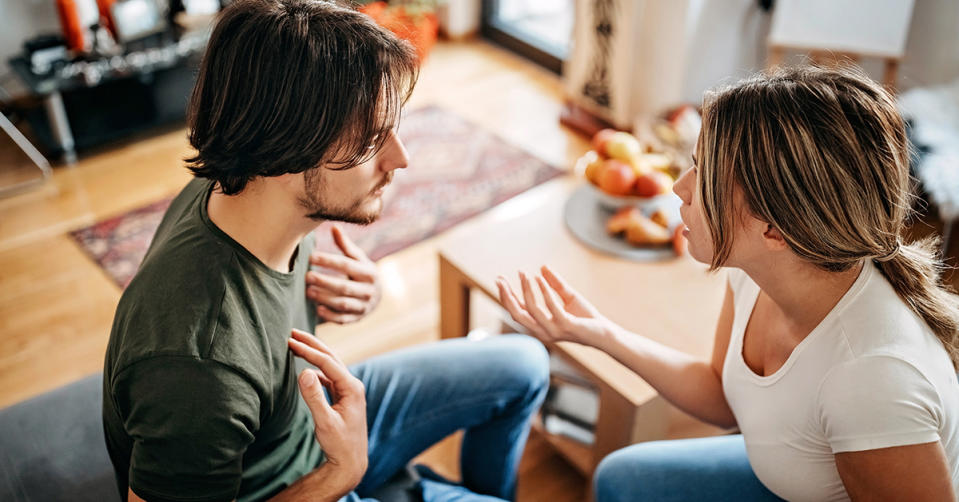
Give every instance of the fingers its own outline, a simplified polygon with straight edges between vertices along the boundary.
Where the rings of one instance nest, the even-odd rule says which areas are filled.
[[[376,287],[369,283],[353,281],[336,277],[325,275],[315,271],[309,271],[306,276],[306,283],[309,291],[309,286],[321,288],[341,296],[346,296],[356,298],[363,300],[368,300],[374,297],[376,293]]]
[[[327,346],[313,336],[298,330],[293,330],[292,336],[288,341],[290,349],[297,355],[317,367],[334,385],[339,381],[352,377],[345,365]]]
[[[332,269],[342,273],[352,279],[369,283],[375,282],[376,276],[376,264],[370,261],[360,261],[351,257],[322,252],[314,252],[310,258],[311,265]]]
[[[300,374],[298,380],[299,390],[312,414],[315,421],[319,421],[333,413],[333,411],[326,397],[323,386],[320,381],[316,372],[310,369],[304,369]]]
[[[521,285],[526,306],[526,311],[536,320],[539,325],[549,332],[548,326],[551,322],[550,316],[545,313],[538,303],[535,296],[530,279],[524,272],[520,272]]]
[[[293,328],[291,335],[293,339],[305,344],[328,355],[341,364],[345,366],[345,365],[326,343],[325,343],[317,337],[307,332]]]
[[[361,315],[367,313],[369,309],[369,303],[355,298],[338,295],[322,289],[311,286],[307,288],[307,297],[319,305],[327,306],[330,310],[340,313],[349,314],[357,314]]]
[[[317,316],[325,321],[332,322],[338,324],[347,324],[359,321],[363,316],[359,314],[352,314],[337,312],[323,305],[317,305],[316,310]]]
[[[337,225],[333,225],[331,232],[338,248],[347,256],[356,260],[363,261],[370,261],[365,252],[351,240],[341,228]]]
[[[561,322],[566,319],[566,313],[560,305],[554,293],[547,284],[545,280],[540,277],[536,277],[536,281],[542,293],[546,305],[554,320]]]
[[[542,336],[542,333],[536,322],[525,310],[525,306],[521,303],[504,278],[500,277],[497,281],[501,304],[514,319],[529,331],[536,336]]]
[[[542,266],[541,270],[543,277],[551,287],[558,293],[560,298],[565,302],[567,302],[575,298],[576,292],[560,277],[554,273],[551,269],[546,266]]]
[[[347,403],[353,400],[365,399],[365,390],[362,383],[350,373],[346,366],[333,355],[313,346],[294,338],[289,338],[288,343],[291,350],[296,354],[317,367],[329,380],[329,386],[338,399],[338,403],[345,400]]]

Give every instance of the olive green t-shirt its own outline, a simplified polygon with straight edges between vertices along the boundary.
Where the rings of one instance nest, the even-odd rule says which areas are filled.
[[[143,499],[184,501],[257,500],[270,497],[319,465],[323,454],[314,437],[311,415],[299,396],[293,357],[286,344],[292,327],[312,332],[316,321],[304,292],[312,236],[300,243],[292,273],[273,271],[213,224],[205,208],[212,185],[208,180],[194,179],[182,191],[167,210],[141,266],[119,302],[105,358],[103,416],[106,440],[122,499],[126,500],[128,486]]]

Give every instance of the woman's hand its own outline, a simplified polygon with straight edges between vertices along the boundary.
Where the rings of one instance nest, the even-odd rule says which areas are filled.
[[[534,336],[544,342],[568,341],[596,347],[601,345],[613,336],[618,327],[602,315],[576,291],[569,287],[567,283],[544,265],[541,269],[542,275],[531,278],[523,272],[519,273],[521,285],[522,298],[515,293],[504,277],[498,277],[497,284],[501,303],[514,319],[528,330]],[[540,289],[545,307],[540,304],[534,293],[534,288]]]

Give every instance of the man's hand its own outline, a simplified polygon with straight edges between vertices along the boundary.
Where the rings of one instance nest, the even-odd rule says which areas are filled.
[[[347,236],[339,227],[334,225],[331,231],[337,247],[342,251],[343,255],[320,252],[314,252],[310,258],[310,264],[340,272],[344,277],[337,277],[310,270],[306,276],[306,296],[316,304],[317,315],[324,320],[342,324],[358,321],[375,308],[381,298],[381,291],[376,264],[356,245]]]
[[[365,389],[361,381],[350,374],[346,366],[333,353],[328,346],[312,335],[295,329],[288,343],[293,353],[316,366],[318,370],[308,369],[301,371],[299,378],[299,388],[313,416],[315,427],[315,436],[327,457],[329,466],[337,472],[336,478],[351,490],[360,482],[368,464],[367,450],[368,446]],[[329,403],[323,390],[325,386],[329,389],[334,405]]]

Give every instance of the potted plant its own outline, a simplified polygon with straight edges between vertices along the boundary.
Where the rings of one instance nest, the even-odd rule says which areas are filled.
[[[416,49],[420,62],[424,60],[437,39],[439,25],[436,13],[437,5],[444,0],[392,0],[388,1],[374,1],[361,6],[358,10],[368,15],[380,25],[389,30],[401,38],[410,42]]]

